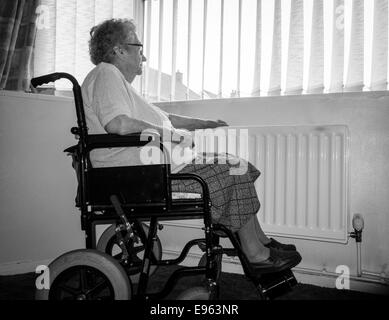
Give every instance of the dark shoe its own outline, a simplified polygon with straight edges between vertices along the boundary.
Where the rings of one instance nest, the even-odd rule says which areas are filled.
[[[254,272],[258,274],[273,273],[278,272],[295,267],[297,265],[301,262],[302,259],[300,255],[297,251],[282,251],[270,248],[270,257],[263,261],[255,263],[250,263],[251,267],[252,267]]]
[[[264,246],[270,249],[271,248],[279,250],[288,251],[296,251],[296,247],[294,245],[290,244],[283,244],[272,238],[270,238],[270,242]]]

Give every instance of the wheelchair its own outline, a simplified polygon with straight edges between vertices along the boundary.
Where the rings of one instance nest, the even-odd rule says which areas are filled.
[[[222,256],[238,256],[245,274],[253,283],[262,299],[272,299],[290,290],[297,282],[291,270],[270,274],[256,274],[242,250],[238,237],[223,225],[211,223],[211,202],[206,182],[199,175],[171,173],[168,153],[156,135],[133,134],[125,136],[109,134],[88,134],[82,100],[81,89],[77,81],[72,75],[65,73],[53,73],[31,79],[31,85],[35,87],[64,78],[72,82],[77,120],[77,126],[70,129],[77,138],[79,143],[64,150],[73,157],[73,166],[77,174],[78,186],[76,204],[81,213],[81,228],[85,233],[86,248],[67,252],[56,259],[49,265],[50,287],[36,291],[36,300],[121,300],[136,299],[159,300],[167,297],[179,279],[183,277],[200,275],[204,279],[199,286],[186,289],[179,295],[178,299],[187,300],[202,300],[217,299],[219,295],[219,283],[222,267]],[[128,167],[92,168],[89,158],[90,150],[101,148],[126,147],[141,147],[147,145],[153,144],[161,151],[165,158],[164,164]],[[157,233],[164,227],[159,222],[185,219],[202,219],[204,223],[204,238],[194,239],[185,244],[179,256],[174,259],[162,260],[162,245]],[[171,188],[172,180],[195,180],[201,185],[202,193],[199,197],[187,198],[174,197]],[[173,266],[177,267],[168,278],[161,291],[148,293],[149,277],[161,266]],[[198,246],[204,253],[197,266],[180,266],[193,246]],[[96,236],[96,226],[110,224],[97,242]],[[220,244],[220,237],[226,237],[232,242],[233,248],[223,248]],[[132,288],[137,283],[137,289]]]

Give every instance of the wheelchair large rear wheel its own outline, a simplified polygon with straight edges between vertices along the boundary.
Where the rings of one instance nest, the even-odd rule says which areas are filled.
[[[145,247],[139,238],[139,243],[135,243],[133,240],[128,237],[124,237],[127,250],[129,254],[129,264],[126,265],[125,268],[129,275],[132,283],[138,283],[141,269],[141,265],[144,251]],[[101,236],[97,244],[97,249],[110,255],[114,257],[116,260],[121,261],[123,253],[118,243],[115,230],[116,228],[116,224],[113,224],[105,230]],[[153,252],[155,257],[157,261],[162,259],[162,245],[157,235],[153,245]],[[151,265],[149,273],[150,276],[156,271],[157,267],[156,265]],[[145,233],[147,235],[149,231],[149,228],[146,224],[142,223],[142,226]],[[135,236],[136,234],[136,230],[134,230]]]
[[[131,299],[132,293],[132,288],[131,283],[126,273],[121,265],[114,259],[110,256],[97,250],[85,249],[80,249],[69,252],[62,255],[55,260],[48,266],[49,274],[49,281],[50,285],[48,289],[36,289],[35,300],[127,300]]]

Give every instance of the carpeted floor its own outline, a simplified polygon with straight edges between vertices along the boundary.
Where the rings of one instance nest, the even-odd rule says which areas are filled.
[[[382,296],[346,290],[340,290],[304,284],[297,284],[292,291],[285,294],[277,298],[279,300],[375,300],[383,298]],[[0,300],[34,300],[35,280],[38,274],[32,273],[11,276],[0,276]],[[242,275],[229,273],[222,273],[220,285],[220,299],[225,300],[258,300],[259,297],[253,284],[246,278]],[[161,267],[157,271],[151,278],[148,287],[150,292],[157,291],[163,288],[166,280],[172,271],[172,268]],[[201,280],[199,277],[186,277],[179,280],[174,289],[166,299],[173,299],[185,289],[194,286],[198,285]]]

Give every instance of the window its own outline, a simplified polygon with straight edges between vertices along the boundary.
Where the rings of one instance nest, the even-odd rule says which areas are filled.
[[[165,101],[315,93],[372,90],[387,90],[388,68],[388,0],[184,0],[42,0],[42,12],[36,40],[35,75],[58,71],[70,72],[81,82],[92,67],[88,53],[89,30],[94,25],[105,19],[113,17],[133,18],[137,23],[139,35],[143,42],[147,59],[143,76],[134,84],[150,101]],[[57,89],[70,88],[65,81],[56,83]]]
[[[90,36],[89,32],[92,27],[106,19],[115,18],[126,18],[136,20],[138,32],[142,33],[142,19],[143,15],[142,10],[142,0],[41,0],[41,4],[37,10],[39,14],[37,35],[35,44],[34,71],[34,76],[37,76],[54,72],[66,72],[75,76],[81,84],[87,74],[93,67],[89,57],[88,43]],[[66,80],[59,80],[55,84],[57,90],[70,89],[72,85]]]
[[[143,94],[151,100],[177,100],[312,93],[319,93],[387,89],[388,57],[388,0],[217,0],[145,0],[145,50],[148,60],[144,75]]]

